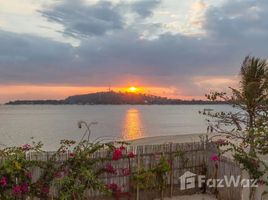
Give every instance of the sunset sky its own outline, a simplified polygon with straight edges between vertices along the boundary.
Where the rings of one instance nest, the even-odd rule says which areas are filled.
[[[238,79],[237,75],[243,58],[247,55],[252,55],[266,58],[268,53],[268,0],[110,0],[106,1],[95,0],[0,0],[0,103],[16,99],[60,99],[70,95],[112,89],[118,91],[130,86],[137,86],[147,93],[176,98],[190,99],[194,98],[201,99],[208,90],[224,90],[229,86],[235,86]]]

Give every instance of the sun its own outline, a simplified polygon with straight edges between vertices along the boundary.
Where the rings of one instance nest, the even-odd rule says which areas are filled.
[[[132,86],[128,88],[128,91],[134,93],[138,92],[139,89],[136,87]]]

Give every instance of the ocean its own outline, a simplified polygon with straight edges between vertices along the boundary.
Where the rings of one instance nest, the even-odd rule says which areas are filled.
[[[233,108],[227,105],[24,105],[12,106],[2,105],[0,108],[0,143],[3,145],[21,145],[30,142],[32,137],[37,141],[43,141],[45,149],[54,150],[59,144],[60,140],[65,139],[69,139],[79,141],[84,133],[86,128],[78,129],[78,121],[82,120],[88,123],[97,122],[91,126],[91,135],[90,139],[94,140],[101,137],[102,141],[116,139],[135,139],[143,137],[166,135],[192,134],[197,133],[205,133],[207,128],[206,118],[197,112],[208,108],[217,111],[231,111]]]

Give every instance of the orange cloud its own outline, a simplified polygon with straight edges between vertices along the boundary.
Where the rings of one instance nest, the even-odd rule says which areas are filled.
[[[95,92],[106,91],[110,89],[114,91],[118,91],[125,92],[130,86],[122,87],[115,87],[111,88],[107,87],[93,87],[87,86],[89,87],[71,86],[56,86],[50,85],[46,86],[42,85],[0,85],[0,102],[3,103],[13,100],[21,100],[25,99],[29,100],[40,99],[63,99],[71,95],[91,93]],[[184,99],[189,97],[184,96],[177,88],[173,87],[158,87],[146,86],[148,87],[136,86],[140,88],[139,92],[154,95],[163,96],[171,98],[180,98]],[[193,98],[192,96],[188,98]]]
[[[193,78],[193,80],[194,84],[203,89],[207,92],[209,90],[215,90],[220,91],[227,90],[229,86],[230,87],[237,87],[239,80],[237,76],[200,76]]]

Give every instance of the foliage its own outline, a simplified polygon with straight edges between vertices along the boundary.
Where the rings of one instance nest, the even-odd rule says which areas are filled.
[[[31,145],[27,144],[20,147],[11,147],[5,148],[0,151],[0,156],[2,160],[2,164],[0,166],[0,195],[1,199],[5,200],[11,200],[20,198],[24,198],[27,196],[32,196],[34,192],[34,186],[31,181],[32,177],[30,169],[35,166],[38,165],[37,161],[33,161],[26,158],[27,153],[31,151],[32,152],[41,152],[42,143],[34,143]]]
[[[212,120],[208,120],[209,124],[209,130],[219,133],[220,137],[225,136],[224,145],[221,145],[216,143],[219,148],[221,154],[227,151],[232,151],[234,157],[243,167],[249,173],[250,178],[259,180],[259,182],[263,182],[262,177],[267,171],[267,165],[262,161],[261,156],[268,153],[268,129],[267,125],[268,113],[268,66],[266,60],[247,56],[242,63],[240,74],[240,87],[237,89],[231,87],[231,94],[227,95],[226,93],[216,92],[206,95],[208,99],[213,101],[218,100],[222,100],[230,104],[234,107],[234,112],[218,112],[214,113],[210,112],[204,112],[205,115],[210,116]],[[251,188],[250,198],[254,199],[255,188]],[[211,139],[215,141],[213,136]]]
[[[146,170],[143,167],[137,171],[137,173],[133,175],[133,179],[134,183],[142,189],[152,190],[155,189],[161,191],[166,187],[167,183],[167,176],[169,171],[170,173],[171,168],[170,164],[167,159],[163,156],[161,156],[159,161],[156,165],[151,168]]]
[[[62,200],[79,200],[85,199],[85,192],[90,189],[99,191],[105,194],[117,196],[122,192],[118,185],[115,192],[115,183],[112,188],[111,185],[107,185],[101,180],[101,175],[106,174],[116,174],[117,172],[110,163],[126,158],[131,159],[136,156],[131,152],[127,152],[124,142],[102,143],[97,142],[91,143],[86,140],[77,144],[73,141],[63,140],[58,150],[45,160],[32,160],[27,157],[29,153],[40,155],[42,147],[42,143],[33,143],[33,145],[27,144],[21,147],[14,147],[6,148],[0,151],[0,155],[4,162],[0,166],[0,195],[1,199],[6,200],[24,199],[36,197],[43,199],[50,199],[50,198]],[[41,176],[36,180],[32,180],[32,176],[31,169],[38,168],[42,169]],[[103,157],[95,157],[96,152],[103,152],[105,153]],[[124,169],[124,175],[130,175],[129,169]],[[67,159],[60,159],[64,155],[68,157]],[[53,192],[52,188],[57,188],[57,190]]]

